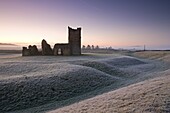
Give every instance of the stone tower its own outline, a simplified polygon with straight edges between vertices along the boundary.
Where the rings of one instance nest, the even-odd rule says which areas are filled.
[[[68,33],[69,37],[68,38],[70,47],[70,51],[71,55],[81,55],[81,28],[73,29],[69,27],[68,28]]]

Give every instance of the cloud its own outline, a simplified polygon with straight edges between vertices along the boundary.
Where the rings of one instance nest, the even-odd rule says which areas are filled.
[[[8,43],[0,43],[0,45],[7,45],[14,46],[18,46],[16,44]]]

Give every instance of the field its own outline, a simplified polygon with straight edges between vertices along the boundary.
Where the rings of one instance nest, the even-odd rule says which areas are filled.
[[[98,113],[100,112],[105,113],[134,112],[138,113],[141,112],[166,113],[170,112],[170,61],[170,53],[167,51],[147,51],[143,52],[133,52],[124,54],[117,52],[111,54],[85,53],[81,56],[38,56],[22,57],[21,54],[16,53],[0,53],[0,112],[10,112],[21,113],[26,112],[31,113],[35,112],[66,113],[68,112],[73,113],[84,113],[88,112],[93,113]]]

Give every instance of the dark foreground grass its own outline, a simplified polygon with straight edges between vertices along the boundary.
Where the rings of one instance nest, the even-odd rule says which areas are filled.
[[[38,106],[54,101],[59,101],[68,99],[97,89],[108,86],[109,85],[114,83],[116,81],[112,77],[108,76],[101,72],[88,68],[83,67],[83,68],[76,69],[72,71],[69,71],[65,73],[58,73],[50,75],[51,74],[43,75],[44,74],[37,76],[24,76],[16,78],[13,78],[5,80],[1,80],[0,83],[0,112],[14,111],[17,110],[34,107]]]

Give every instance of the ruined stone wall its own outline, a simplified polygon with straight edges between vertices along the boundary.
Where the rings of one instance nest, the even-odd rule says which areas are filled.
[[[66,56],[71,55],[70,48],[69,44],[55,44],[53,51],[54,55],[57,55],[55,56],[60,55],[65,55]]]
[[[31,50],[26,48],[28,47],[23,47],[22,52],[22,56],[30,56],[31,55],[30,51]]]
[[[41,44],[42,46],[42,55],[53,55],[52,49],[50,45],[46,42],[47,41],[43,39]]]
[[[68,36],[69,40],[69,43],[70,47],[71,55],[80,55],[81,53],[81,28],[73,29],[69,27],[68,26],[68,30],[69,38]]]
[[[38,50],[36,45],[31,46],[32,45],[29,45],[27,50],[27,47],[23,47],[22,54],[22,56],[33,56],[40,55],[39,51]]]

